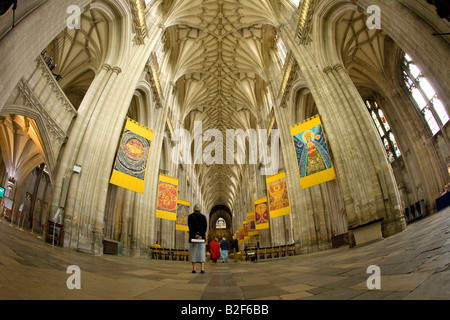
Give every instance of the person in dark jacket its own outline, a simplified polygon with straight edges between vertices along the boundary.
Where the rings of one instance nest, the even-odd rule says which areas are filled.
[[[237,262],[237,258],[239,249],[239,246],[238,241],[235,235],[233,235],[232,248],[232,249],[234,252],[234,261]]]
[[[192,273],[196,273],[196,263],[201,263],[201,273],[204,273],[204,266],[206,258],[205,244],[207,225],[206,217],[200,212],[200,206],[196,205],[194,208],[194,213],[190,214],[188,218],[189,237],[190,249],[190,259],[192,263],[193,268]]]
[[[226,260],[228,263],[228,249],[229,247],[228,242],[224,236],[220,245],[220,255],[219,259],[222,259],[222,263],[224,263]]]

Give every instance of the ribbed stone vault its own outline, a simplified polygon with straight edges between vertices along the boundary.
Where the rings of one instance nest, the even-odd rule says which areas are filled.
[[[236,145],[234,151],[226,148],[226,129],[257,129],[259,108],[267,79],[268,48],[273,48],[276,20],[269,3],[264,1],[241,1],[237,0],[221,1],[197,0],[176,2],[170,10],[164,25],[166,29],[166,42],[171,49],[172,62],[177,96],[183,117],[182,122],[185,128],[193,134],[195,121],[201,121],[203,134],[212,128],[222,132],[223,142],[223,155],[208,151],[197,169],[206,206],[225,205],[232,209],[238,196],[239,187],[242,181],[243,165],[225,163],[227,152],[236,153]],[[203,141],[203,151],[216,139],[210,141],[205,137]],[[213,159],[221,160],[225,164],[219,164]],[[246,155],[249,154],[247,144]]]

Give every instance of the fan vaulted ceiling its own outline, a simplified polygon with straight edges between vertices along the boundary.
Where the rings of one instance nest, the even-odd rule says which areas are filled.
[[[275,33],[276,19],[269,1],[241,0],[196,0],[192,1],[174,1],[168,9],[165,25],[166,48],[172,52],[170,65],[182,116],[181,120],[185,128],[194,133],[194,121],[201,121],[203,133],[210,128],[222,131],[223,141],[223,164],[206,164],[212,159],[204,158],[202,164],[196,167],[201,184],[205,210],[216,205],[226,205],[232,210],[237,199],[243,178],[243,166],[236,164],[225,164],[227,151],[225,134],[227,129],[256,129],[259,117],[258,109],[262,105],[263,93],[266,87],[267,71],[273,60],[269,60],[268,49],[273,47]],[[203,150],[211,143],[205,139],[203,143]],[[219,156],[211,152],[210,157]]]

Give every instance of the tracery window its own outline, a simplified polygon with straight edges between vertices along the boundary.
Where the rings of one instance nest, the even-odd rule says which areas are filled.
[[[418,67],[414,63],[411,57],[407,54],[405,54],[403,66],[403,75],[405,84],[412,96],[417,106],[424,116],[427,123],[433,135],[439,132],[441,129],[450,119],[446,111],[444,106],[429,82],[424,76]]]
[[[220,217],[216,222],[216,229],[226,229],[226,222],[224,218]]]
[[[383,111],[379,106],[375,99],[371,98],[365,101],[366,106],[377,128],[381,138],[390,162],[392,162],[396,159],[401,156],[401,152],[394,134],[391,129],[391,127],[385,116]]]

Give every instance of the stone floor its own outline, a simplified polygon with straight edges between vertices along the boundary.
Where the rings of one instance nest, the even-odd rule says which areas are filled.
[[[397,300],[402,299],[425,300],[448,300],[450,296],[450,208],[412,224],[402,233],[374,243],[352,249],[343,248],[317,253],[266,261],[217,263],[207,262],[205,274],[192,274],[190,262],[165,261],[109,256],[96,257],[70,249],[53,247],[44,243],[37,235],[11,227],[5,219],[0,222],[0,300],[18,299],[41,300],[55,299],[60,300],[84,299],[120,300],[262,300],[289,300],[304,299],[327,300]],[[81,271],[81,289],[69,290],[65,282],[71,275],[65,272],[70,265],[78,265]],[[366,283],[371,274],[367,274],[367,268],[372,265],[379,266],[381,273],[381,289],[369,290]]]

